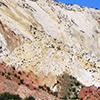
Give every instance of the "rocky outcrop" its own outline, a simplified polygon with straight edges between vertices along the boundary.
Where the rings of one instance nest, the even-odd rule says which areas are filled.
[[[0,62],[5,62],[6,64],[10,66],[14,66],[16,70],[24,71],[28,73],[31,72],[38,77],[41,81],[41,85],[44,86],[46,83],[46,86],[53,90],[54,92],[58,91],[57,87],[53,88],[54,84],[56,84],[58,80],[58,76],[65,74],[63,73],[65,72],[71,75],[75,78],[85,86],[89,86],[92,85],[96,86],[100,86],[100,35],[100,10],[98,10],[90,8],[83,8],[79,6],[75,5],[68,5],[60,4],[51,0],[14,0],[12,3],[12,0],[4,0],[0,1]]]

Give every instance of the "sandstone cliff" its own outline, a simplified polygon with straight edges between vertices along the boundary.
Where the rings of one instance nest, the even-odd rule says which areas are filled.
[[[10,66],[14,66],[16,70],[24,71],[28,73],[31,72],[35,74],[41,80],[40,84],[42,85],[46,84],[53,92],[58,91],[58,88],[53,86],[57,83],[58,77],[58,76],[63,75],[65,72],[77,79],[79,82],[85,86],[89,86],[93,85],[99,87],[100,85],[100,10],[98,10],[90,8],[83,8],[79,6],[75,5],[66,5],[57,3],[52,0],[0,0],[0,60],[1,64],[3,62]]]

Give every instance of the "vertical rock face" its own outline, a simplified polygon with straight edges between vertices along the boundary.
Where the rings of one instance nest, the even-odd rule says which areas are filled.
[[[51,88],[52,90],[54,85],[57,81],[57,77],[65,72],[66,72],[74,77],[84,85],[87,86],[93,85],[98,86],[100,86],[100,10],[96,10],[91,8],[82,8],[76,5],[70,6],[72,5],[66,5],[57,3],[51,0],[14,0],[12,3],[12,0],[1,0],[0,3],[0,61],[6,62],[5,63],[10,66],[13,66],[18,70],[29,72],[31,71],[36,75],[42,79],[41,85],[45,84]],[[56,91],[55,88],[54,91]]]

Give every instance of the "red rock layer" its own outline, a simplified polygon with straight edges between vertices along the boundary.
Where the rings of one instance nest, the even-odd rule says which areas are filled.
[[[100,100],[100,88],[98,88],[94,86],[89,86],[91,87],[85,87],[80,90],[80,94],[79,95],[82,100]]]
[[[22,71],[18,71],[13,67],[9,66],[5,66],[7,65],[3,63],[1,64],[0,65],[0,93],[7,92],[15,94],[19,94],[22,98],[24,98],[31,95],[32,96],[33,96],[39,100],[43,99],[46,100],[58,100],[57,94],[53,93],[50,89],[50,88],[44,85],[45,86],[40,86],[39,83],[40,85],[40,81],[37,76],[35,76],[32,72],[28,73]]]

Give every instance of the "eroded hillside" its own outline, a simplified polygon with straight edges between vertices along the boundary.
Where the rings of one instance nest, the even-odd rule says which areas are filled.
[[[65,73],[69,73],[67,74],[71,75],[82,84],[85,86],[89,86],[93,85],[99,87],[100,85],[100,10],[96,10],[91,8],[83,8],[76,5],[66,5],[57,3],[51,0],[0,0],[0,61],[6,63],[7,65],[15,67],[16,70],[20,71],[24,71],[28,73],[34,73],[41,81],[41,86],[45,85],[50,88],[53,92],[58,92],[60,87],[54,85],[58,82],[58,76],[62,75]]]

